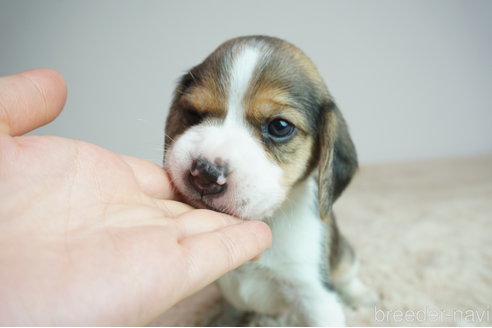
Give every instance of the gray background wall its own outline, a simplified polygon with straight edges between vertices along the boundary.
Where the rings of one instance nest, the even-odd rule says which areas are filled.
[[[267,34],[287,39],[302,48],[315,62],[346,117],[363,163],[410,160],[435,157],[472,155],[492,151],[492,1],[380,1],[257,1],[209,1],[6,1],[0,0],[0,75],[38,67],[51,67],[60,71],[66,78],[69,88],[68,104],[59,119],[35,133],[65,136],[89,141],[118,152],[141,157],[160,164],[162,153],[164,119],[176,80],[185,70],[198,63],[220,43],[235,36],[250,34]]]

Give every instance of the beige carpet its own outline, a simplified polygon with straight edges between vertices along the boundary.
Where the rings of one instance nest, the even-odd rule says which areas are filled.
[[[361,278],[381,294],[382,300],[376,306],[355,310],[346,309],[349,326],[481,326],[492,325],[492,155],[471,158],[436,160],[397,164],[371,165],[362,167],[351,185],[335,206],[341,229],[352,242],[361,258]],[[210,286],[194,296],[182,302],[152,322],[152,326],[193,326],[205,324],[209,318],[217,313],[220,296],[214,286]]]

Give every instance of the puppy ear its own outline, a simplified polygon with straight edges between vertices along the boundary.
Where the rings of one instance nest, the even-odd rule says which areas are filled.
[[[339,110],[335,104],[331,101],[322,107],[321,120],[321,126],[319,136],[319,168],[318,191],[319,202],[321,219],[326,222],[329,221],[331,210],[333,204],[350,182],[358,166],[357,156],[353,142],[349,134],[347,126]]]

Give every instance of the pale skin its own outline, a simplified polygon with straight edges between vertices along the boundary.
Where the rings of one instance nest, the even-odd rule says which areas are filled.
[[[225,273],[256,257],[271,244],[271,231],[263,222],[241,220],[227,215],[206,210],[196,210],[176,200],[167,176],[161,167],[140,159],[123,156],[84,142],[57,137],[22,135],[55,119],[63,107],[66,97],[66,85],[60,74],[50,69],[38,69],[0,78],[0,325],[144,325],[177,302],[211,283]]]

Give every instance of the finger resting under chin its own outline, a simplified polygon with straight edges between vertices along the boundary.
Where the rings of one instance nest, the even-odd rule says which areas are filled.
[[[205,285],[215,280],[227,272],[234,269],[257,256],[271,245],[271,231],[265,223],[256,221],[245,221],[240,223],[228,226],[206,233],[198,234],[182,240],[181,245],[187,250],[189,261],[188,266],[188,272],[191,280],[196,279],[196,283]]]
[[[189,237],[189,236],[213,231],[222,228],[243,222],[242,220],[225,214],[216,212],[209,210],[200,209],[198,210],[184,211],[176,218],[180,232],[180,239]]]

